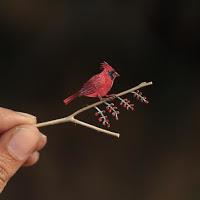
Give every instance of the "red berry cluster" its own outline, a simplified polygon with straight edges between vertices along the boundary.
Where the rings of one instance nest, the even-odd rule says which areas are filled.
[[[126,110],[130,110],[134,111],[134,105],[133,103],[132,105],[130,100],[126,98],[127,99],[121,99],[120,105],[124,107]]]
[[[108,127],[109,129],[111,125],[110,124],[110,120],[109,122],[108,116],[105,115],[106,111],[104,110],[100,110],[98,107],[98,112],[95,113],[95,116],[99,117],[98,120],[99,122],[103,124],[103,125]]]
[[[142,91],[141,93],[138,89],[136,92],[133,92],[134,97],[139,101],[143,103],[144,103],[148,104],[149,102],[145,96],[143,96]]]
[[[100,110],[97,106],[96,108],[97,112],[94,115],[98,117],[98,121],[109,128],[110,128],[111,125],[107,115],[106,116],[106,112],[110,113],[116,120],[119,120],[118,114],[119,116],[120,112],[117,106],[113,103],[104,102],[104,103],[106,106],[106,110]],[[127,110],[135,111],[133,110],[135,110],[134,105],[135,104],[132,104],[130,100],[126,98],[124,99],[120,97],[114,97],[120,101],[119,105],[123,107]],[[145,96],[143,96],[142,91],[141,93],[138,89],[136,92],[132,92],[134,96],[138,101],[148,104],[149,102]]]
[[[116,104],[112,103],[108,104],[110,103],[106,103],[107,107],[106,105],[106,110],[110,113],[111,113],[113,117],[115,117],[116,120],[119,120],[119,117],[118,116],[120,113],[118,109],[115,105]]]

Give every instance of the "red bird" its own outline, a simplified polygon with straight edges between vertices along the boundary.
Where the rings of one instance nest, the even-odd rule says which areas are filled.
[[[89,97],[93,97],[93,98],[97,97],[101,99],[105,96],[107,97],[110,95],[107,95],[108,93],[111,89],[115,78],[120,76],[108,63],[104,62],[101,65],[102,72],[96,75],[95,75],[86,82],[79,91],[65,99],[64,102],[66,106],[68,104],[72,101],[77,97],[84,96]]]

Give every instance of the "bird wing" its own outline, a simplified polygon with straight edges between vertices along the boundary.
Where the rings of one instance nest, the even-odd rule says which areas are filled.
[[[80,91],[80,95],[88,95],[98,92],[98,89],[102,87],[103,85],[104,87],[105,82],[105,78],[99,74],[98,74],[94,76],[86,82],[83,86]]]

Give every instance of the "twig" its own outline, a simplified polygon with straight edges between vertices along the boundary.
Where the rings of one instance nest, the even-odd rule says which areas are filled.
[[[109,110],[107,111],[111,113],[113,117],[115,117],[116,120],[120,120],[119,119],[118,115],[121,113],[117,110],[119,109],[113,104],[115,103],[111,103],[105,102],[103,103],[107,106],[106,109]],[[119,98],[118,96],[117,98]]]
[[[120,105],[121,105],[128,110],[130,109],[130,110],[134,111],[134,104],[131,104],[129,100],[127,99],[123,99],[120,97],[116,97],[121,101]]]
[[[106,126],[106,124],[109,129],[110,125],[110,124],[107,116],[103,114],[107,111],[103,110],[101,110],[97,107],[94,108],[98,111],[97,112],[95,115],[97,116],[100,115],[99,120],[100,123],[101,121],[103,125]]]
[[[75,117],[81,113],[88,110],[92,108],[94,108],[110,100],[111,99],[107,98],[100,101],[90,105],[82,108],[78,110],[72,114],[66,117],[59,119],[54,120],[41,123],[36,124],[36,127],[43,127],[53,125],[70,122],[84,126],[88,128],[93,129],[100,132],[117,137],[121,136],[120,135],[119,133],[109,131],[92,125],[76,119]],[[142,82],[141,84],[137,85],[137,86],[130,89],[122,92],[115,95],[115,98],[126,95],[126,94],[131,93],[139,89],[153,84],[152,82]]]
[[[141,92],[138,90],[135,92],[136,91],[132,92],[134,96],[137,100],[145,103],[147,104],[150,102],[146,99],[147,98],[143,96],[142,93],[143,92]]]

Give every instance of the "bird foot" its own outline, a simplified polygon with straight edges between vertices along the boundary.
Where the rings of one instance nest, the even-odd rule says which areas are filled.
[[[105,98],[100,96],[99,97],[100,101],[105,101],[103,100],[112,101],[116,98],[117,98],[116,94],[112,94],[110,95],[106,95]]]
[[[112,94],[110,95],[106,95],[106,99],[109,99],[107,100],[112,101],[116,98],[117,98],[116,94]]]

